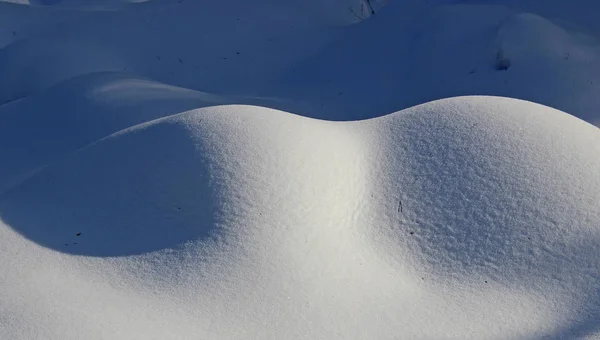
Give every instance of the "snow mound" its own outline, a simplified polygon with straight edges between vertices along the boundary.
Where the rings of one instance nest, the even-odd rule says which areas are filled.
[[[243,100],[239,98],[226,98],[167,85],[125,73],[106,72],[87,75],[68,80],[37,94],[0,107],[0,159],[9,160],[0,169],[0,192],[17,183],[39,169],[83,147],[120,130],[145,122],[195,108]]]
[[[346,28],[317,53],[285,69],[279,77],[266,86],[265,94],[293,99],[296,107],[289,107],[284,110],[310,114],[314,118],[339,120],[364,119],[438,99],[466,95],[490,95],[524,99],[556,108],[596,125],[600,124],[598,110],[600,94],[600,54],[599,31],[590,31],[590,27],[597,26],[595,20],[581,21],[578,26],[560,18],[557,8],[564,7],[565,16],[571,20],[573,12],[583,12],[581,8],[598,8],[598,2],[589,1],[584,5],[578,5],[574,2],[546,5],[547,1],[439,1],[396,1],[364,23]],[[544,17],[552,9],[556,17]]]
[[[95,72],[130,72],[165,83],[196,90],[212,92],[234,91],[239,88],[245,89],[240,93],[251,94],[258,83],[314,51],[332,36],[337,28],[331,26],[339,21],[330,10],[318,12],[320,1],[275,3],[270,0],[250,2],[237,0],[233,2],[161,1],[136,4],[115,10],[77,10],[55,6],[41,7],[17,6],[0,2],[0,9],[5,6],[6,14],[0,12],[0,19],[6,19],[6,24],[0,25],[0,39],[11,42],[0,51],[0,104],[24,97],[67,79]],[[352,7],[360,0],[337,1],[336,10],[351,21],[357,21],[343,3],[348,2]],[[23,21],[33,21],[27,26]],[[86,2],[75,1],[85,6]]]
[[[0,56],[0,71],[3,75],[3,80],[0,84],[0,102],[5,103],[25,97],[61,81],[81,75],[105,71],[127,71],[127,64],[108,50],[86,42],[72,39],[67,41],[52,39],[28,39],[10,45],[1,51]]]
[[[221,106],[199,109],[138,125],[107,137],[54,164],[0,195],[0,215],[5,226],[0,229],[0,272],[9,273],[10,279],[0,279],[0,337],[15,339],[49,338],[56,339],[261,338],[351,338],[355,339],[436,338],[486,339],[591,337],[600,335],[600,295],[597,282],[600,275],[600,177],[600,130],[589,124],[549,107],[512,99],[488,97],[462,97],[433,102],[372,120],[353,122],[326,122],[254,106]]]
[[[498,53],[503,57],[509,59],[521,57],[526,58],[528,54],[537,54],[551,58],[557,58],[562,59],[568,57],[569,51],[568,52],[570,35],[563,29],[549,21],[537,15],[528,13],[522,13],[514,16],[501,25],[498,31]],[[531,46],[532,42],[536,46]]]
[[[378,11],[387,1],[344,0],[275,2],[270,0],[217,2],[161,0],[129,5],[119,0],[101,2],[114,9],[93,10],[99,1],[68,0],[53,6],[21,6],[0,2],[0,75],[0,104],[34,94],[62,81],[94,72],[128,72],[164,83],[204,92],[280,98],[286,104],[277,108],[321,119],[334,120],[367,119],[442,98],[466,95],[493,95],[529,100],[559,109],[596,125],[600,124],[598,113],[600,93],[600,29],[593,15],[599,7],[595,0],[557,1],[517,0],[428,1],[414,0],[396,1]],[[68,7],[77,3],[83,8]]]
[[[534,13],[520,12],[504,6],[478,5],[454,5],[437,8],[427,15],[421,26],[422,35],[418,42],[415,56],[419,66],[414,71],[411,78],[419,79],[415,92],[424,94],[420,101],[467,94],[496,95],[529,100],[563,110],[594,124],[600,123],[600,118],[597,114],[599,86],[595,75],[600,73],[600,44],[596,36],[579,27],[573,27],[559,20],[553,21]]]
[[[212,194],[205,156],[195,146],[192,136],[181,126],[166,123],[144,128],[142,133],[129,133],[111,137],[79,153],[73,158],[34,177],[8,194],[11,203],[2,210],[8,212],[2,218],[11,225],[21,225],[24,234],[47,247],[72,253],[95,256],[115,256],[142,253],[177,245],[198,237],[213,226],[211,205],[218,203],[218,193]],[[36,211],[34,215],[26,213],[32,209]],[[78,169],[72,174],[68,169]]]

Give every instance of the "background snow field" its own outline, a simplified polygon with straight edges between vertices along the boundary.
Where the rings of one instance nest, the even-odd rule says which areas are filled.
[[[0,340],[172,339],[600,339],[600,12],[597,0],[395,0],[255,0],[208,1],[200,0],[9,0],[0,3]]]

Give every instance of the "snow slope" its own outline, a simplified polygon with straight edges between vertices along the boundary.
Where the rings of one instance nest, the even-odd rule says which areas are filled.
[[[1,292],[2,339],[104,339],[351,338],[355,339],[430,338],[563,338],[599,335],[600,215],[599,129],[568,115],[533,103],[494,97],[465,97],[434,102],[372,120],[357,122],[325,122],[253,106],[224,106],[195,110],[136,126],[110,136],[41,171],[0,196],[3,243],[0,270],[5,273]]]
[[[295,1],[94,0],[0,1],[0,274],[0,339],[600,339],[600,50],[597,0],[409,0],[392,2],[355,0]]]

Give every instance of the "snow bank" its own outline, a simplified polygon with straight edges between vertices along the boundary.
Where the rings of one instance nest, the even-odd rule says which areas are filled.
[[[536,104],[503,98],[467,97],[438,101],[369,121],[338,123],[310,119],[260,107],[224,106],[200,109],[139,125],[104,139],[51,166],[0,196],[0,213],[3,223],[0,271],[12,274],[0,282],[0,313],[5,326],[0,329],[2,338],[111,339],[206,338],[473,338],[562,338],[597,335],[600,304],[596,280],[599,274],[600,226],[599,129],[561,112]]]

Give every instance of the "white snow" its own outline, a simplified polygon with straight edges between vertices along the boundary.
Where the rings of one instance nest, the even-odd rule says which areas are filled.
[[[593,0],[375,1],[369,3],[360,0],[219,2],[155,0],[141,2],[64,0],[0,4],[0,107],[0,339],[600,339],[600,129],[600,27],[594,14],[600,4]]]

